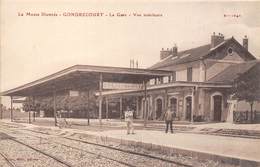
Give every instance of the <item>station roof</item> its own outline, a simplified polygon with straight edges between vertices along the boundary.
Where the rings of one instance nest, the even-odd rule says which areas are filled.
[[[131,68],[113,67],[103,66],[81,65],[75,65],[55,73],[42,78],[7,91],[1,92],[1,96],[33,96],[51,93],[54,89],[57,91],[61,91],[74,89],[81,88],[98,88],[99,79],[101,73],[104,82],[111,82],[134,83],[141,83],[145,80],[151,79],[152,78],[166,76],[172,73],[169,71],[159,70],[155,70]]]
[[[258,70],[258,74],[260,74],[260,60],[254,60],[252,61],[248,61],[243,63],[237,64],[232,65],[225,69],[220,73],[215,76],[209,80],[209,82],[222,83],[229,83],[229,84],[233,83],[236,78],[237,78],[242,74],[246,74],[246,72],[247,72],[254,68],[257,70]]]
[[[163,59],[152,66],[148,69],[161,69],[165,67],[176,65],[183,64],[200,60],[202,60],[209,57],[209,56],[217,50],[229,45],[231,43],[237,44],[247,55],[247,59],[251,60],[255,60],[256,58],[246,49],[234,38],[233,37],[225,40],[214,48],[211,48],[211,45],[209,44],[204,45],[194,48],[178,52],[177,55],[178,56],[169,56],[164,59]]]

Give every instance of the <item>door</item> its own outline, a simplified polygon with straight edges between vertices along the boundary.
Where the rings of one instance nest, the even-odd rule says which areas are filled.
[[[188,96],[190,97],[186,97],[185,101],[186,99],[186,120],[191,121],[191,117],[192,105],[192,97]]]
[[[171,110],[174,114],[175,118],[177,114],[177,99],[175,98],[171,98],[170,101],[170,106]]]
[[[222,96],[218,95],[217,95],[213,97],[214,105],[214,121],[221,121],[222,104]]]
[[[156,109],[156,119],[159,119],[161,117],[162,111],[162,98],[161,100],[160,98],[156,100],[156,106],[157,104]]]

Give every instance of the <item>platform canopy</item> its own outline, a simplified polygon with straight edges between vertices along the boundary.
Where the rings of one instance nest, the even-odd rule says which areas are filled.
[[[38,96],[43,95],[50,94],[54,91],[61,91],[83,89],[90,89],[90,88],[98,90],[101,77],[103,82],[107,82],[130,83],[139,84],[149,80],[149,79],[171,75],[171,71],[141,69],[133,68],[112,67],[104,66],[79,65],[75,65],[45,77],[23,85],[13,89],[1,92],[1,96],[20,96],[24,97],[29,96]]]

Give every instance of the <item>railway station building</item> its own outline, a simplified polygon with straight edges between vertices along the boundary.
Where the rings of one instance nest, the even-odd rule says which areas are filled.
[[[182,51],[178,51],[178,47],[174,46],[169,49],[162,49],[158,55],[160,58],[159,62],[146,69],[134,68],[107,67],[101,66],[76,65],[63,70],[46,77],[21,86],[1,93],[3,96],[20,97],[24,97],[53,96],[53,112],[57,111],[56,104],[56,97],[60,94],[69,94],[73,91],[80,94],[87,92],[96,97],[97,101],[97,111],[99,119],[106,118],[122,118],[126,105],[132,105],[137,119],[150,120],[162,120],[166,107],[169,106],[174,113],[176,121],[196,121],[217,122],[226,121],[232,117],[230,110],[235,110],[236,103],[231,102],[231,96],[229,91],[232,86],[232,82],[240,75],[255,70],[260,71],[260,62],[248,50],[248,38],[245,36],[242,40],[241,44],[233,37],[225,39],[223,35],[212,33],[209,44]]]

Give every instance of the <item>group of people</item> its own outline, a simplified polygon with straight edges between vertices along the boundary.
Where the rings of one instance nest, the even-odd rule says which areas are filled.
[[[133,124],[134,114],[134,110],[130,109],[130,108],[128,105],[126,109],[124,116],[125,114],[125,119],[127,130],[127,134],[130,134],[131,131],[131,134],[134,134],[134,128]],[[168,133],[169,127],[172,134],[173,133],[173,129],[172,125],[174,117],[174,113],[172,112],[170,107],[167,107],[167,109],[164,116],[165,120],[166,127],[165,129],[165,133]]]

